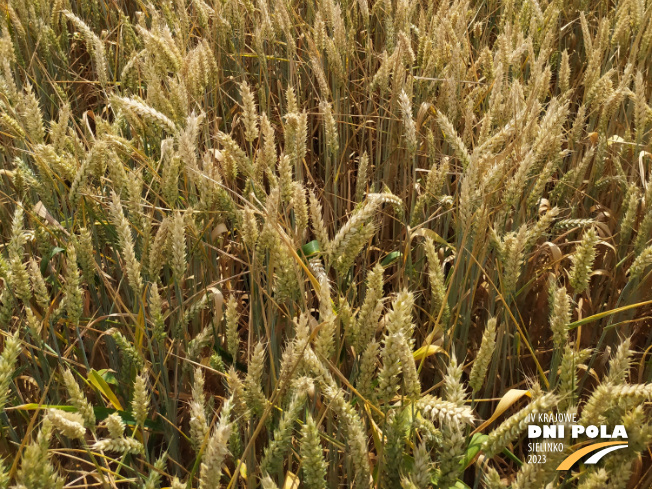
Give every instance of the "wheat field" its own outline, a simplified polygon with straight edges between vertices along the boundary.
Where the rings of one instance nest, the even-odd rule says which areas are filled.
[[[648,0],[375,0],[0,0],[0,488],[351,488],[628,489],[652,487],[652,182],[652,1]],[[555,470],[560,461],[592,439],[565,437],[563,451],[530,451],[527,421],[538,413],[575,415],[579,425],[625,426],[629,445],[594,465],[578,463],[565,472]]]

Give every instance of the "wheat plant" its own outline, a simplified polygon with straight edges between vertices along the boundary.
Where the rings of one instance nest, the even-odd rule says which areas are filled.
[[[589,1],[525,0],[147,0],[0,0],[0,488],[366,488],[652,488],[652,331],[652,146],[652,3],[648,0]],[[590,439],[571,440],[545,464],[529,463],[526,427],[531,414],[574,413],[581,424],[624,425],[629,444],[597,465],[575,465],[570,471],[556,472],[558,462]]]

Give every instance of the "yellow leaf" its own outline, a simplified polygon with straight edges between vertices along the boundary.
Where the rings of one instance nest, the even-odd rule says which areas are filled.
[[[372,430],[372,438],[377,451],[380,452],[383,446],[383,435],[382,431],[375,422],[371,413],[370,407],[369,407],[368,403],[364,403],[364,408],[367,414]]]
[[[139,354],[142,353],[142,349],[143,341],[145,330],[145,318],[143,308],[141,307],[138,314],[136,321],[136,330],[135,339],[136,349]],[[145,292],[143,294],[143,303],[144,305],[146,300],[144,296]]]
[[[437,353],[442,353],[448,355],[444,349],[439,346],[435,345],[424,345],[413,353],[414,359],[418,361]]]
[[[300,481],[298,477],[293,473],[289,471],[286,473],[286,477],[284,482],[283,489],[297,489],[299,486]]]
[[[492,423],[513,405],[524,396],[531,396],[530,390],[510,389],[501,399],[492,416],[473,431],[473,434],[483,430]]]
[[[245,462],[241,463],[241,461],[239,458],[236,462],[236,467],[239,463],[240,464],[240,468],[239,473],[240,475],[243,479],[245,482],[247,479],[247,467]]]
[[[449,248],[455,252],[455,247],[444,239],[438,234],[430,229],[424,228],[420,228],[410,233],[410,237],[420,236],[423,237],[428,237],[444,246]]]
[[[92,368],[88,378],[92,385],[98,389],[111,403],[115,409],[122,411],[124,409],[118,399],[112,391],[110,387],[97,371]]]
[[[601,312],[580,320],[570,323],[567,327],[571,330],[576,328],[584,324],[592,322],[602,318],[622,312],[628,310],[652,304],[652,300],[646,301],[628,305]]]

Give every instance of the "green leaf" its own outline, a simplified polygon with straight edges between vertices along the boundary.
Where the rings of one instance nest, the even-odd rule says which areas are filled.
[[[98,407],[93,407],[94,412],[97,420],[102,421],[112,414],[117,412],[128,426],[136,426],[136,422],[135,419],[130,411],[122,411],[100,406]],[[144,424],[146,428],[155,431],[161,431],[164,429],[160,419],[154,420],[147,418]]]
[[[58,247],[54,247],[50,255],[46,260],[45,256],[41,261],[41,263],[40,268],[41,272],[44,276],[47,275],[47,268],[50,261],[57,255],[66,251],[64,248]]]
[[[97,371],[101,376],[108,384],[117,385],[118,385],[118,382],[115,376],[115,373],[111,370],[106,369],[102,369],[98,371]]]
[[[463,468],[467,468],[473,461],[479,452],[480,452],[483,442],[488,439],[488,435],[481,433],[475,433],[472,437],[470,441],[464,456],[460,463]]]
[[[54,247],[52,250],[50,257],[50,259],[54,258],[56,255],[62,253],[66,251],[64,248],[58,247]]]
[[[397,251],[395,251],[390,253],[381,261],[381,265],[385,267],[392,263],[394,261],[403,256],[401,252]]]
[[[307,259],[317,254],[321,251],[318,240],[314,240],[304,245],[300,249],[300,253],[298,254],[303,254]]]
[[[520,467],[523,465],[523,462],[514,454],[509,450],[505,448],[502,453],[504,454],[510,459],[514,462]]]

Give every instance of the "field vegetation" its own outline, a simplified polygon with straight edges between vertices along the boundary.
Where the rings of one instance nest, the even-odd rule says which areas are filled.
[[[0,455],[0,488],[373,488],[536,488],[627,489],[651,487],[652,397],[652,172],[651,134],[652,2],[647,0],[590,1],[584,0],[319,0],[0,0]],[[629,446],[595,464],[557,473],[558,462],[591,439],[565,440],[565,451],[545,453],[546,464],[534,464],[527,449],[527,416],[539,413],[574,413],[583,425],[625,425]]]

